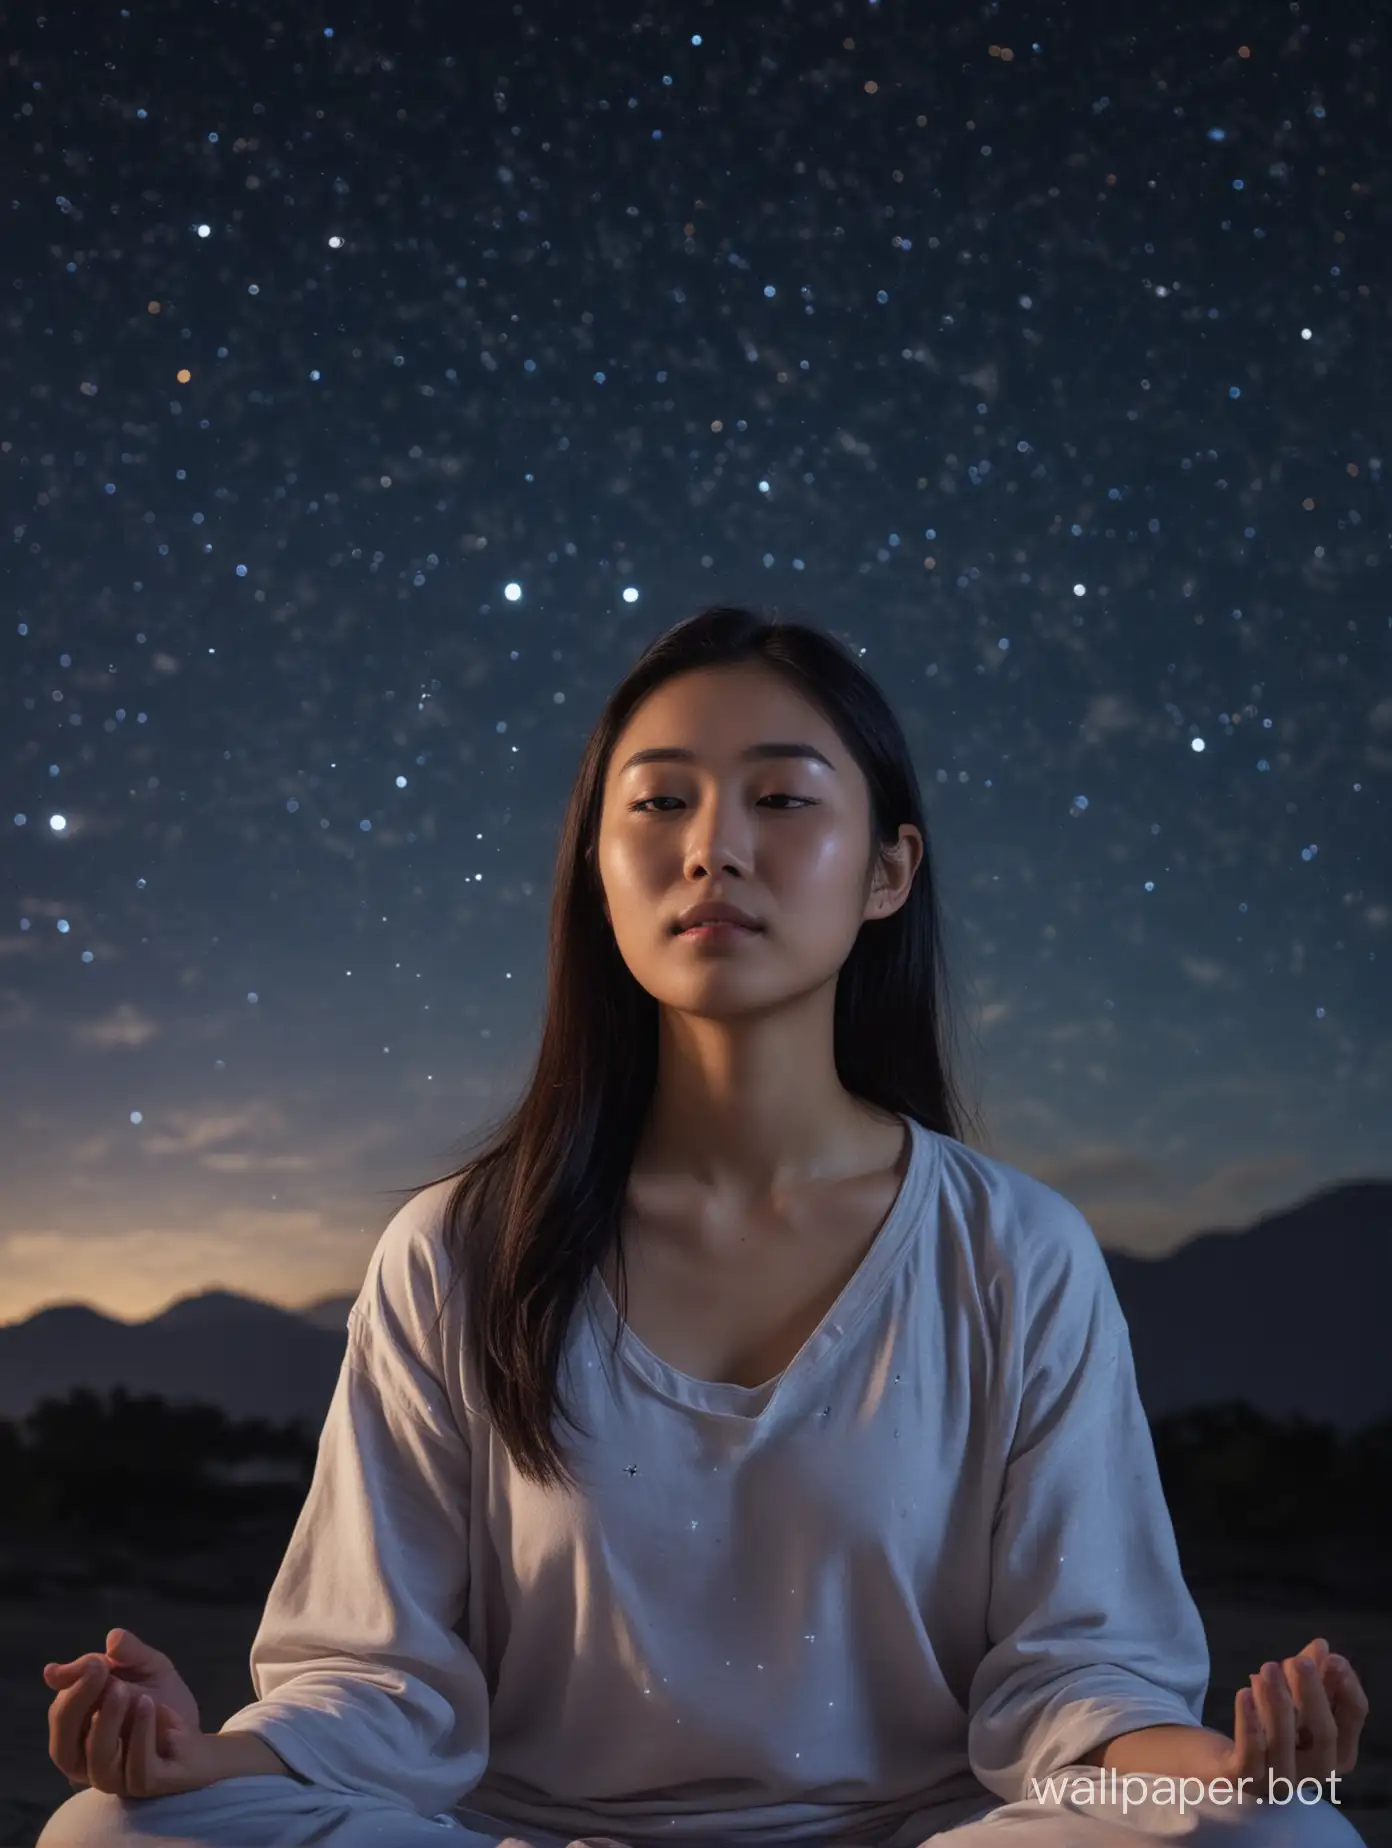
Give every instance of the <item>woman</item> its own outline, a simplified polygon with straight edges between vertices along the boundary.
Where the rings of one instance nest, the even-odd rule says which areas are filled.
[[[1367,1704],[1355,1674],[1316,1639],[1235,1703],[1233,1738],[1200,1725],[1209,1666],[1202,1623],[1183,1580],[1121,1315],[1097,1241],[1079,1211],[1042,1183],[967,1146],[945,1058],[940,928],[921,799],[905,739],[879,690],[844,649],[818,630],[715,607],[659,638],[612,695],[583,757],[560,845],[540,1054],[523,1100],[474,1161],[417,1191],[382,1233],[356,1304],[312,1483],[252,1647],[255,1700],[208,1736],[172,1663],[121,1631],[91,1664],[50,1665],[52,1756],[83,1789],[54,1813],[39,1848],[104,1842],[422,1844],[448,1830],[469,1844],[918,1844],[946,1830],[955,1848],[991,1848],[1009,1826],[1036,1848],[1136,1848],[1136,1833],[1275,1848],[1357,1848],[1331,1779],[1351,1769]],[[1267,1772],[1319,1781],[1285,1806],[1268,1801]],[[552,1414],[578,1434],[563,1452]]]

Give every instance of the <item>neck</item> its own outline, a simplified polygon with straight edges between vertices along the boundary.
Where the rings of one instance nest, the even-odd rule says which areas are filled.
[[[851,1095],[838,1080],[831,1052],[831,1021],[793,1018],[720,1020],[678,1015],[662,1010],[656,1089],[632,1165],[646,1177],[690,1183],[711,1197],[732,1203],[771,1201],[805,1184],[849,1178],[873,1165],[889,1125],[898,1128],[897,1118]]]

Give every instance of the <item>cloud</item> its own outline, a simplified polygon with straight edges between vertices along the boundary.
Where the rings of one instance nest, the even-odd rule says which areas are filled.
[[[325,1295],[357,1292],[373,1247],[393,1208],[373,1201],[376,1226],[359,1224],[351,1207],[337,1220],[307,1208],[193,1210],[177,1224],[136,1223],[123,1227],[88,1225],[82,1229],[28,1226],[0,1234],[0,1322],[18,1321],[53,1303],[83,1302],[119,1319],[145,1320],[185,1295],[221,1288],[294,1307]]]
[[[266,1099],[252,1099],[235,1108],[217,1107],[203,1112],[173,1109],[159,1113],[158,1119],[146,1117],[146,1131],[139,1145],[143,1153],[152,1157],[200,1156],[224,1143],[283,1136],[287,1130],[287,1120],[280,1108]],[[161,1127],[153,1127],[156,1119]]]
[[[1223,982],[1227,973],[1223,965],[1212,960],[1183,954],[1179,959],[1180,966],[1193,982],[1205,986],[1215,986]]]
[[[104,1015],[91,1020],[74,1023],[70,1031],[75,1044],[96,1050],[106,1050],[113,1047],[142,1047],[161,1034],[162,1028],[148,1013],[124,1001]]]

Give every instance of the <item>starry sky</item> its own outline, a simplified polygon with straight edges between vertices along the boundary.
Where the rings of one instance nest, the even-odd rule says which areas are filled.
[[[553,850],[583,741],[610,689],[653,635],[709,601],[748,602],[826,627],[853,647],[896,705],[924,784],[959,1006],[962,1077],[995,1154],[1065,1192],[1107,1246],[1156,1255],[1345,1179],[1387,1177],[1392,1094],[1392,619],[1389,614],[1388,26],[1363,4],[1138,9],[1110,36],[1094,8],[832,4],[367,8],[102,2],[7,20],[0,408],[3,913],[0,934],[0,1321],[74,1298],[132,1320],[212,1285],[295,1304],[356,1287],[401,1189],[433,1177],[524,1080],[535,1048]]]

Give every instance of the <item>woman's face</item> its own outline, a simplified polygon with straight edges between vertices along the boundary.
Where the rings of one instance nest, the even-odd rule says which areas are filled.
[[[921,835],[909,823],[870,889],[871,819],[868,787],[858,766],[819,710],[772,670],[756,663],[691,671],[662,684],[633,713],[610,758],[601,816],[598,863],[605,905],[620,953],[637,981],[661,1003],[699,1014],[737,1013],[792,999],[834,980],[866,919],[887,916],[903,902],[922,853]],[[758,921],[760,929],[693,937],[675,934],[676,919],[691,906],[710,901],[733,903]],[[760,756],[758,746],[807,746],[812,755]],[[635,753],[681,751],[681,759],[632,763]]]

